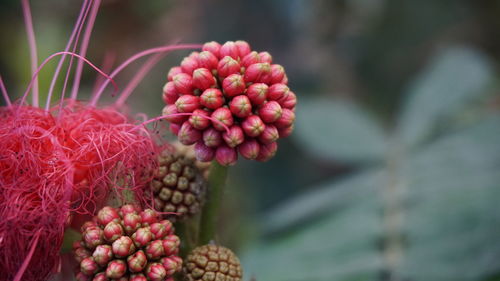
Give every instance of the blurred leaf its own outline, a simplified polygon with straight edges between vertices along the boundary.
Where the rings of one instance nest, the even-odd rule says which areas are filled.
[[[313,99],[299,104],[297,114],[295,138],[301,145],[307,151],[320,158],[359,164],[374,161],[381,161],[384,157],[387,147],[384,133],[380,126],[374,122],[373,118],[369,116],[354,104],[346,101],[334,101],[326,99]]]
[[[438,126],[447,121],[467,105],[479,99],[484,92],[485,87],[492,82],[493,70],[489,60],[480,51],[467,47],[451,47],[436,55],[409,88],[407,99],[400,118],[399,129],[405,143],[413,145],[429,139],[435,131]]]

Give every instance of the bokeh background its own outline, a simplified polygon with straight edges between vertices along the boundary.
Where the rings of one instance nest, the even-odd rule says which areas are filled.
[[[88,58],[100,66],[107,57],[116,65],[139,50],[174,42],[202,43],[208,41],[246,40],[258,51],[270,51],[275,62],[285,65],[291,88],[299,98],[295,133],[289,138],[281,141],[277,156],[267,163],[240,161],[231,171],[220,226],[218,241],[236,250],[243,261],[247,280],[253,276],[259,281],[447,280],[500,280],[500,1],[426,0],[276,0],[233,1],[229,0],[173,1],[103,0],[89,48]],[[20,2],[16,0],[0,0],[0,72],[13,99],[24,91],[30,76],[29,55]],[[82,1],[45,0],[31,1],[40,59],[63,49],[79,10]],[[187,51],[168,54],[145,78],[128,102],[131,111],[157,116],[162,110],[161,92],[169,67],[178,64]],[[94,86],[96,73],[85,67],[80,98],[86,99]],[[51,63],[40,76],[40,89],[47,89],[56,63]],[[136,62],[116,79],[123,88],[141,64]],[[110,92],[105,95],[103,104],[114,100]]]

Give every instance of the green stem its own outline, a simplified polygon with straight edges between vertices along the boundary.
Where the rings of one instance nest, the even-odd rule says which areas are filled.
[[[206,201],[202,211],[200,230],[200,237],[199,242],[201,245],[208,244],[210,241],[215,239],[215,237],[217,226],[217,214],[221,203],[227,176],[227,167],[221,165],[217,162],[213,160],[210,170],[208,182],[209,186]]]

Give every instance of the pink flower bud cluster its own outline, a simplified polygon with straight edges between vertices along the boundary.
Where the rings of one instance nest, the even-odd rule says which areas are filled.
[[[75,276],[78,281],[102,280],[157,281],[173,281],[173,274],[180,271],[182,267],[182,259],[178,256],[180,241],[178,237],[174,234],[174,230],[171,222],[167,220],[160,220],[157,212],[150,209],[142,210],[132,205],[125,205],[120,208],[103,207],[92,220],[84,223],[81,229],[82,233],[82,240],[73,244],[74,256],[80,266]]]
[[[267,52],[253,52],[248,43],[244,41],[229,41],[221,45],[215,41],[204,44],[201,52],[195,52],[183,59],[180,65],[170,69],[167,76],[168,81],[163,88],[163,100],[166,104],[163,110],[163,115],[172,115],[164,118],[170,122],[170,129],[184,145],[195,145],[196,158],[204,163],[215,159],[222,165],[231,165],[237,163],[238,153],[245,158],[260,161],[266,161],[273,157],[277,149],[277,140],[291,134],[295,117],[296,95],[287,87],[288,79],[283,67],[278,64],[273,64],[271,55]]]

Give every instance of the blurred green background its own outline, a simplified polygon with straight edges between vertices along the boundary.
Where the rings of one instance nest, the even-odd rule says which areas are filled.
[[[295,133],[289,138],[281,141],[277,156],[267,163],[241,161],[231,170],[220,226],[219,242],[235,249],[243,260],[247,280],[253,276],[259,281],[320,281],[403,280],[414,281],[453,280],[500,280],[500,92],[499,73],[500,51],[500,1],[327,0],[178,1],[103,0],[87,55],[90,60],[101,66],[105,56],[113,57],[116,65],[140,50],[176,41],[196,43],[245,39],[257,51],[270,51],[275,62],[285,65],[291,88],[299,98]],[[29,80],[29,56],[20,1],[0,0],[0,72],[13,99],[23,92]],[[63,49],[81,5],[81,1],[45,0],[31,1],[40,59]],[[161,91],[169,67],[177,65],[188,52],[180,51],[170,54],[158,64],[139,86],[128,103],[132,111],[154,116],[162,112]],[[96,73],[85,67],[80,98],[85,99],[93,87]],[[116,79],[122,89],[141,64],[136,62]],[[41,75],[41,90],[47,89],[56,63],[51,63]],[[102,104],[114,98],[108,92]]]

